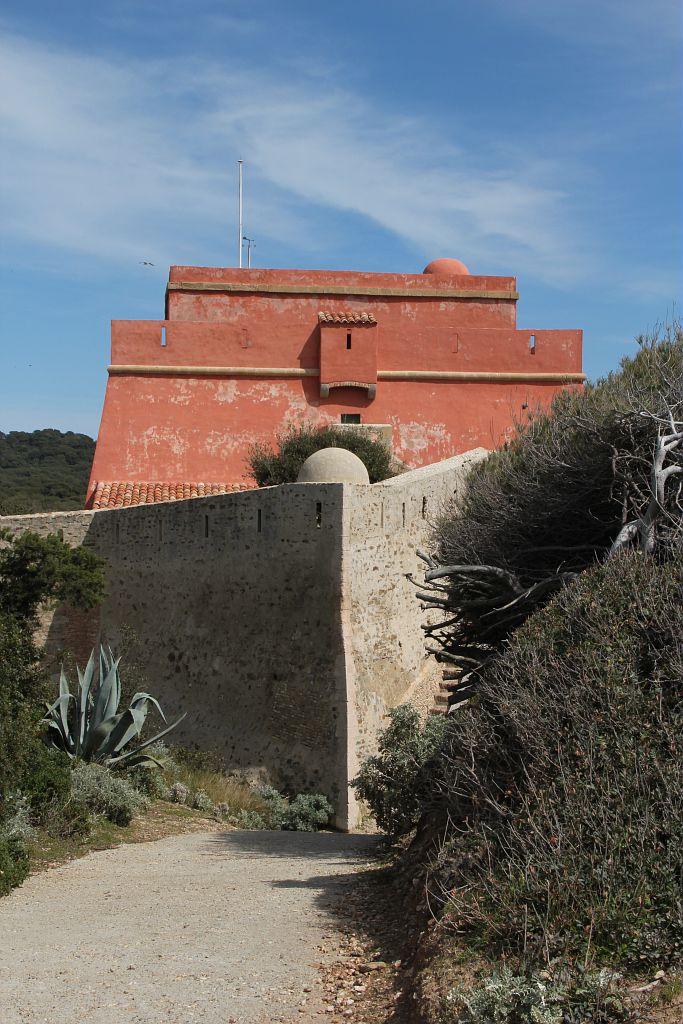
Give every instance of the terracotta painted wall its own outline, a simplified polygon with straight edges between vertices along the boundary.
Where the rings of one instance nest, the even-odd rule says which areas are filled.
[[[170,273],[166,321],[113,321],[110,374],[90,486],[99,481],[161,481],[248,482],[246,456],[253,441],[270,441],[284,425],[303,422],[339,422],[343,413],[360,413],[363,423],[390,424],[395,454],[410,467],[423,466],[479,446],[499,446],[517,422],[538,407],[546,407],[571,374],[576,387],[581,370],[581,331],[516,331],[516,279],[471,276],[397,275],[172,267]],[[331,377],[323,365],[323,379],[364,380],[378,369],[375,397],[365,388],[332,388],[328,397],[321,397],[319,312],[372,314],[377,326],[352,328],[353,346],[349,353],[340,342]],[[438,379],[442,373],[467,374],[467,379]],[[345,340],[345,328],[323,327],[326,336],[335,331]]]

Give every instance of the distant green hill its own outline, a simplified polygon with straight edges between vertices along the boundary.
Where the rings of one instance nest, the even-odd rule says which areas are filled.
[[[79,509],[83,506],[95,445],[94,440],[86,435],[49,429],[30,432],[14,431],[0,434],[0,515]]]

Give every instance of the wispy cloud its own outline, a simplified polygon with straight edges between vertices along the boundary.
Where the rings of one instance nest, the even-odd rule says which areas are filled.
[[[261,236],[314,248],[328,210],[351,212],[402,238],[421,256],[458,255],[480,272],[508,269],[560,285],[573,283],[587,269],[585,240],[571,204],[571,172],[566,164],[509,147],[497,152],[472,143],[452,121],[446,134],[439,125],[375,107],[367,98],[334,87],[326,77],[311,77],[295,66],[278,77],[239,67],[198,65],[187,61],[117,62],[9,36],[0,43],[0,116],[7,155],[0,170],[5,229],[16,244],[31,243],[50,251],[85,256],[104,263],[148,258],[177,262],[180,254],[200,252],[200,243],[226,235],[230,221],[232,161],[239,155],[248,160]]]

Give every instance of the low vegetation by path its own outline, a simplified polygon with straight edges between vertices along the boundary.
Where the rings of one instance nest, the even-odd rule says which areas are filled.
[[[6,1024],[70,1024],[86,1020],[91,1024],[118,1022],[230,1024],[319,1020],[326,1007],[318,964],[332,965],[337,953],[332,908],[345,898],[353,880],[353,872],[368,859],[376,841],[373,836],[236,830],[189,834],[94,853],[31,878],[0,902],[0,1019]]]

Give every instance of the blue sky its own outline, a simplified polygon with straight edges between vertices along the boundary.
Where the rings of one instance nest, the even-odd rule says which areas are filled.
[[[5,0],[0,18],[0,198],[2,209],[0,324],[0,430],[58,427],[96,434],[106,379],[110,318],[160,318],[169,264],[231,265],[235,259],[235,160],[245,159],[247,180],[246,233],[256,238],[255,265],[417,272],[434,256],[456,256],[474,273],[518,275],[521,328],[585,328],[585,370],[594,377],[614,367],[638,334],[671,315],[681,291],[681,37],[678,0],[461,0],[308,2],[265,0],[96,0]]]

